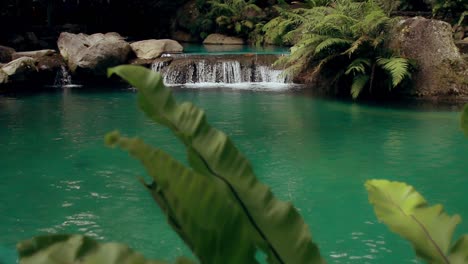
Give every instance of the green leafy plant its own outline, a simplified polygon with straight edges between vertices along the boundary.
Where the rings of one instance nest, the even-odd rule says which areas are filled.
[[[467,12],[468,8],[468,4],[467,1],[463,0],[434,0],[432,3],[432,11],[434,16],[437,16],[452,20],[458,18],[461,13]]]
[[[353,98],[357,98],[366,88],[369,93],[376,89],[386,88],[389,90],[398,86],[406,79],[410,78],[410,64],[407,59],[397,56],[383,46],[387,32],[392,23],[392,21],[377,4],[371,1],[361,2],[355,2],[342,0],[336,2],[332,5],[324,7],[315,7],[302,14],[296,14],[302,19],[296,18],[296,21],[302,21],[300,39],[291,49],[291,55],[280,59],[277,64],[287,66],[286,70],[295,77],[311,67],[313,72],[332,75],[333,83],[345,83]],[[384,80],[383,84],[376,84],[375,79]],[[294,30],[284,35],[298,33]]]
[[[243,0],[208,0],[198,7],[200,10],[201,16],[198,21],[196,28],[206,35],[214,32],[238,36],[247,39],[251,33],[255,30],[257,24],[261,23],[267,19],[265,12],[260,7],[256,5],[254,0],[247,1]]]
[[[125,245],[114,243],[99,243],[87,237],[80,235],[51,235],[47,236],[39,236],[19,243],[17,247],[21,264],[79,263],[84,264],[147,264],[166,264],[167,262],[146,259],[140,254],[133,251]],[[184,258],[180,258],[176,260],[175,264],[193,264],[194,262]]]
[[[412,245],[417,255],[428,263],[468,263],[468,235],[463,235],[454,245],[452,242],[453,232],[461,220],[459,215],[450,216],[445,213],[441,205],[429,206],[427,202],[422,195],[417,192],[413,187],[401,182],[393,182],[385,180],[369,180],[365,185],[369,194],[369,201],[373,206],[378,219],[385,223],[391,230],[408,240]]]

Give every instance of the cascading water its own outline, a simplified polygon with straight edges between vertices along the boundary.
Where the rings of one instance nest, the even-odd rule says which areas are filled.
[[[58,71],[56,76],[55,79],[53,87],[67,87],[72,85],[72,79],[71,75],[68,71],[64,65],[61,65],[60,71]]]
[[[244,85],[251,84],[255,86],[262,85],[270,87],[280,87],[284,88],[291,84],[288,77],[282,70],[273,69],[270,65],[274,59],[266,60],[257,60],[257,56],[253,57],[240,56],[238,60],[232,57],[227,58],[219,57],[214,58],[209,56],[191,58],[186,56],[181,58],[175,58],[171,61],[166,59],[155,61],[152,65],[152,70],[160,72],[164,77],[164,81],[166,85],[174,85],[195,86],[199,84],[202,87],[212,86],[237,85]]]

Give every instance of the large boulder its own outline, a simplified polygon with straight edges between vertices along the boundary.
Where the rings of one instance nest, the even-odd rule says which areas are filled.
[[[183,50],[183,48],[177,41],[169,39],[162,39],[158,40],[154,39],[146,40],[135,42],[130,44],[132,49],[136,55],[140,59],[154,59],[160,57],[164,53],[181,53]]]
[[[69,69],[74,73],[79,74],[97,76],[105,76],[107,68],[112,67],[127,62],[128,59],[131,53],[131,47],[118,33],[109,33],[103,34],[99,33],[91,35],[81,34],[75,34],[63,32],[61,33],[57,43],[60,53],[68,65]]]
[[[12,53],[14,54],[11,56],[15,59],[26,57],[34,58],[36,61],[37,74],[30,76],[30,79],[26,81],[42,84],[52,85],[54,82],[58,72],[61,71],[62,66],[65,66],[65,63],[62,57],[55,50],[47,49],[42,50],[30,51]]]
[[[228,36],[220,34],[210,34],[203,42],[203,44],[218,45],[242,45],[244,44],[244,40],[240,38]]]
[[[15,50],[12,48],[4,46],[0,46],[0,63],[7,63],[11,61],[12,59],[12,54],[15,53]]]
[[[404,57],[414,60],[417,65],[417,70],[413,75],[414,86],[411,90],[403,91],[413,96],[435,97],[452,96],[457,95],[464,96],[468,96],[468,67],[466,63],[462,58],[459,51],[455,45],[453,40],[451,27],[448,23],[441,21],[419,17],[415,17],[402,20],[395,26],[388,47],[398,52]]]
[[[5,65],[1,66],[1,71],[7,75],[7,80],[10,82],[21,82],[26,81],[38,71],[36,65],[37,61],[30,57],[23,57],[12,61]],[[0,77],[1,79],[5,77]]]

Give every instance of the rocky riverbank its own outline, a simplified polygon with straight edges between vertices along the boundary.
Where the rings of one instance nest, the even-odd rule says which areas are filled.
[[[140,64],[148,67],[164,54],[174,54],[183,53],[183,47],[177,41],[168,39],[152,39],[128,43],[124,37],[114,32],[88,35],[62,32],[57,41],[58,51],[49,49],[25,52],[17,52],[12,48],[0,46],[0,89],[10,87],[52,85],[59,71],[66,69],[73,77],[74,82],[86,84],[97,83],[108,83],[113,81],[106,78],[106,68],[122,64]],[[406,89],[396,90],[394,94],[398,96],[428,98],[468,98],[468,64],[462,52],[466,52],[465,46],[466,39],[458,42],[456,46],[452,36],[452,29],[449,24],[441,21],[419,17],[415,17],[401,20],[394,29],[388,46],[398,54],[412,60],[417,67],[413,75],[413,84]],[[310,72],[306,72],[294,80],[301,83],[321,94],[335,95],[338,91],[326,77]],[[229,44],[242,44],[241,40],[217,34],[207,37],[207,43],[214,43],[218,45]],[[184,61],[183,56],[179,56],[177,61],[171,65],[190,65]],[[247,59],[244,54],[229,60],[243,61]]]
[[[402,89],[395,89],[383,95],[385,97],[407,97],[433,99],[441,98],[450,100],[457,99],[468,100],[468,61],[465,52],[460,43],[468,40],[458,41],[456,46],[452,34],[452,27],[448,23],[438,20],[428,19],[421,17],[411,17],[413,18],[402,19],[398,22],[391,32],[390,41],[386,44],[395,54],[409,59],[414,66],[411,83]],[[295,80],[298,82],[305,83],[317,89],[317,93],[332,96],[336,96],[340,95],[340,88],[333,84],[333,80],[314,71],[310,70],[303,73]]]

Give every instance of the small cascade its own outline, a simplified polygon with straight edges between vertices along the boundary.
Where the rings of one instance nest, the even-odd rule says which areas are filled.
[[[166,61],[156,61],[154,62],[153,62],[151,66],[151,70],[157,72],[161,72],[162,69],[168,65],[169,65],[170,62]]]
[[[164,77],[164,84],[169,85],[214,84],[246,84],[250,83],[279,84],[289,84],[289,80],[282,70],[273,69],[270,65],[273,60],[267,61],[257,61],[257,57],[240,57],[237,60],[232,58],[225,59],[218,57],[212,59],[209,55],[204,57],[192,58],[188,57],[182,58],[175,58],[172,60],[160,60],[153,62],[151,69],[161,73]]]
[[[55,78],[54,85],[52,86],[59,87],[64,87],[71,86],[72,84],[72,79],[71,75],[68,71],[66,67],[63,65],[61,65],[61,67],[60,71],[58,71],[56,76]]]

